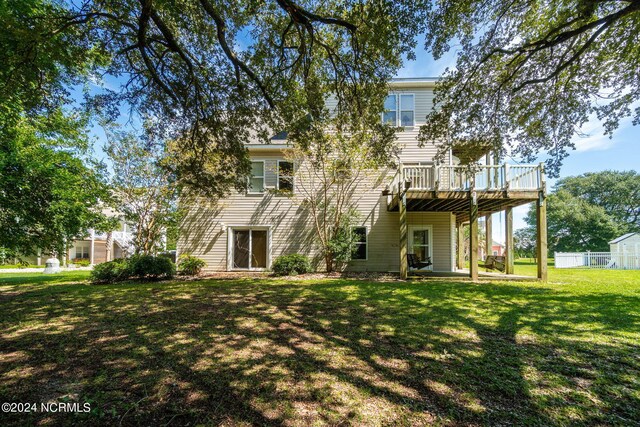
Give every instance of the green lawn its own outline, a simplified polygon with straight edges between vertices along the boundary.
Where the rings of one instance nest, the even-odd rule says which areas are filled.
[[[66,399],[92,403],[89,414],[0,414],[1,425],[49,424],[234,425],[437,425],[638,425],[640,421],[640,272],[550,270],[550,284],[532,282],[484,283],[438,279],[405,283],[339,279],[284,282],[272,279],[216,280],[96,286],[86,284],[87,271],[52,275],[8,273],[0,276],[0,401],[35,402]],[[516,273],[534,272],[536,267],[519,263]]]
[[[24,268],[43,268],[44,270],[45,266],[43,265],[39,266],[34,264],[23,265],[7,264],[5,265],[0,265],[0,269],[9,269],[13,270],[14,269],[18,270]]]

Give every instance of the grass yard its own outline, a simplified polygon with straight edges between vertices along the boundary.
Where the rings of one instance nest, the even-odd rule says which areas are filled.
[[[0,425],[50,424],[237,425],[481,425],[640,425],[640,272],[550,270],[550,283],[522,282],[474,284],[466,281],[442,279],[411,282],[378,282],[350,279],[294,281],[250,279],[92,286],[85,283],[88,272],[67,273],[51,277],[38,274],[4,274],[0,276],[0,400],[4,402],[42,402],[67,399],[91,403],[91,413],[0,414]],[[516,273],[535,272],[535,266],[518,265]]]

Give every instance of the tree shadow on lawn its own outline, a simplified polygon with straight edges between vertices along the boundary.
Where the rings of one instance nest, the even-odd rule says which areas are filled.
[[[545,287],[436,281],[421,283],[376,283],[354,280],[332,280],[315,284],[250,280],[93,286],[76,284],[29,290],[2,301],[2,349],[0,353],[0,396],[3,401],[39,402],[65,397],[93,403],[91,414],[4,414],[3,425],[42,422],[104,424],[193,424],[197,423],[278,425],[339,424],[568,424],[616,424],[640,421],[638,338],[640,297],[611,294],[577,295]]]

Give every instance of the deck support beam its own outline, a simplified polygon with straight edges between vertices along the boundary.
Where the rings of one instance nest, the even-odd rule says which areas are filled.
[[[492,235],[492,214],[490,214],[485,216],[485,260],[487,256],[492,255],[492,242],[493,244]],[[489,271],[489,269],[486,270]]]
[[[407,279],[408,273],[408,265],[407,254],[408,238],[407,215],[407,206],[406,191],[401,184],[398,188],[399,192],[399,198],[398,202],[399,206],[399,223],[400,237],[399,241],[400,265],[400,279]]]
[[[546,206],[546,201],[543,192],[540,192],[539,200],[536,202],[537,224],[537,276],[539,280],[547,282],[547,229]]]
[[[514,274],[514,253],[513,230],[513,216],[512,207],[507,207],[505,210],[506,227],[505,232],[505,254],[506,258],[505,273],[508,274]]]
[[[460,223],[457,228],[457,265],[458,269],[464,269],[464,224]]]
[[[478,211],[477,196],[476,191],[472,190],[469,192],[470,200],[470,226],[469,234],[470,238],[469,253],[469,272],[470,278],[474,281],[478,281]]]
[[[547,185],[544,172],[544,163],[540,163],[538,167],[540,172],[539,185],[541,189],[538,195],[538,199],[536,202],[536,229],[537,241],[538,269],[538,280],[545,282],[547,281],[547,204],[546,200],[547,194]]]

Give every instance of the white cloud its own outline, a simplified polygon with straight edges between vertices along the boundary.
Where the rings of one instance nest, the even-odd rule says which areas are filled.
[[[615,145],[615,140],[604,134],[604,127],[594,114],[590,119],[580,130],[581,135],[576,135],[573,140],[577,152],[581,152],[602,150],[606,150]],[[629,125],[629,123],[621,122],[621,128]]]
[[[616,143],[616,135],[624,129],[632,126],[632,117],[627,117],[620,120],[619,126],[614,132],[613,139],[604,134],[605,130],[601,122],[594,113],[589,117],[589,121],[579,130],[580,135],[576,135],[573,140],[577,152],[596,151],[606,150],[612,148]],[[603,90],[601,95],[605,99],[612,92],[609,90]],[[630,109],[634,110],[640,106],[640,102],[635,102],[630,105]]]

